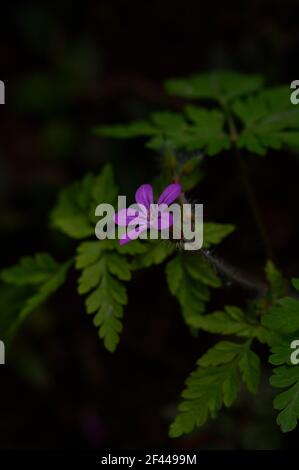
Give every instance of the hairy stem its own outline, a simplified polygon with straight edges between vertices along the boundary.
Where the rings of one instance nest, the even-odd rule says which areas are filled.
[[[223,261],[223,260],[211,254],[212,253],[208,250],[201,249],[201,253],[211,264],[215,269],[217,271],[226,277],[228,280],[241,286],[245,289],[249,291],[256,292],[257,297],[264,297],[268,290],[268,285],[260,280],[256,280],[252,278],[246,276],[242,273],[236,268]]]

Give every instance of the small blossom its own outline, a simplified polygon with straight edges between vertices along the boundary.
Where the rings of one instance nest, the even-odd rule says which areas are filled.
[[[141,233],[152,227],[157,230],[162,230],[171,227],[173,224],[173,217],[168,211],[168,206],[181,194],[181,186],[177,183],[173,183],[166,187],[158,199],[158,203],[154,204],[153,189],[150,184],[144,184],[139,187],[135,194],[136,205],[133,207],[121,209],[114,217],[114,221],[117,225],[130,228],[130,227],[134,227],[121,237],[120,242],[121,245],[138,238]]]

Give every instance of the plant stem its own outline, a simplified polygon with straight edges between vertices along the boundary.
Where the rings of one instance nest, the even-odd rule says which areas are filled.
[[[234,150],[238,164],[241,177],[247,197],[248,202],[259,233],[262,241],[267,258],[273,260],[274,258],[272,247],[269,238],[265,229],[254,191],[248,173],[248,169],[245,161],[237,146],[238,135],[234,121],[230,113],[226,107],[225,111],[226,111],[231,139]]]

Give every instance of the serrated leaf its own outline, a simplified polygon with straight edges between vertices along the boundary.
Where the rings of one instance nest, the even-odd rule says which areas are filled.
[[[166,273],[168,284],[170,291],[174,296],[179,289],[180,285],[180,284],[184,275],[184,273],[181,262],[179,257],[176,257],[173,259],[167,264],[166,269]]]
[[[214,71],[214,72],[202,74],[184,78],[174,79],[167,80],[165,84],[166,89],[169,93],[184,97],[184,98],[199,99],[209,99],[217,101],[219,103],[223,103],[232,101],[238,97],[251,93],[261,88],[263,81],[263,77],[256,75],[251,75],[243,74],[231,71]]]
[[[1,339],[4,340],[8,339],[14,331],[19,323],[20,313],[26,302],[30,296],[32,296],[34,292],[34,288],[25,286],[11,285],[5,284],[1,284],[0,289],[1,306],[0,321],[0,329]]]
[[[125,257],[121,257],[116,253],[111,253],[107,259],[109,271],[121,280],[127,281],[131,279],[131,267]]]
[[[143,252],[136,256],[132,263],[133,269],[138,269],[150,267],[150,266],[160,264],[166,260],[173,252],[175,249],[175,245],[165,241],[157,240],[151,240],[153,241],[143,242]]]
[[[198,360],[197,365],[205,367],[212,367],[228,363],[232,361],[235,357],[239,355],[243,348],[243,344],[234,343],[227,341],[222,341],[217,343],[214,347],[210,349]]]
[[[260,359],[253,351],[249,349],[245,349],[245,350],[241,356],[239,362],[239,368],[241,372],[243,380],[247,388],[250,392],[254,394],[257,392],[260,381],[261,370]]]
[[[187,150],[193,150],[202,149],[209,155],[214,155],[225,149],[230,149],[231,144],[229,137],[223,130],[225,119],[223,114],[218,110],[207,110],[203,108],[199,108],[194,106],[187,106],[185,109],[186,116],[193,123],[187,127],[184,133],[178,134],[175,139],[176,144],[175,147],[179,148],[181,147]]]
[[[45,253],[39,253],[32,257],[25,257],[21,258],[20,263],[17,265],[7,269],[4,269],[1,273],[1,277],[3,281],[11,284],[18,285],[31,285],[39,284],[43,282],[48,280],[52,273],[56,271],[59,265],[49,254]]]
[[[94,225],[95,221],[94,213],[97,205],[101,203],[105,203],[114,204],[117,193],[117,188],[114,184],[112,170],[110,165],[106,165],[99,176],[87,175],[80,181],[74,182],[59,195],[57,203],[51,214],[51,220],[52,226],[59,229],[69,236],[76,239],[86,238],[94,234],[95,229]]]
[[[283,334],[293,333],[299,329],[299,301],[295,299],[290,297],[286,297],[277,301],[277,302],[269,311],[269,312],[263,315],[262,322],[263,325],[269,328],[277,331]]]
[[[171,424],[169,433],[170,437],[177,437],[191,432],[197,427],[204,425],[208,418],[215,418],[222,406],[230,407],[236,399],[240,385],[239,370],[240,370],[247,386],[251,391],[255,391],[257,386],[259,374],[259,364],[254,353],[250,352],[248,343],[238,344],[230,342],[220,342],[213,347],[201,358],[197,361],[198,367],[186,380],[186,387],[182,393],[183,400],[179,406],[177,415],[175,421]]]
[[[95,314],[94,319],[94,324],[98,329],[100,338],[103,339],[105,347],[111,352],[115,351],[117,345],[119,341],[119,335],[122,330],[122,325],[123,307],[127,302],[127,295],[125,286],[119,281],[129,280],[131,277],[131,267],[124,255],[115,251],[116,245],[114,240],[105,240],[93,242],[83,242],[78,248],[78,253],[76,261],[76,267],[83,270],[79,279],[78,290],[80,294],[89,294],[86,300],[86,309],[88,314]]]
[[[290,103],[290,92],[288,86],[282,86],[260,92],[258,95],[250,97],[245,100],[239,101],[234,104],[233,109],[238,118],[244,123],[245,127],[239,135],[237,143],[240,148],[245,148],[250,151],[261,155],[265,154],[268,148],[279,149],[284,145],[290,146],[298,150],[299,109]]]
[[[232,233],[235,229],[234,225],[228,224],[222,224],[205,222],[203,226],[203,247],[207,247],[213,244],[218,244],[227,236]]]
[[[58,198],[57,203],[51,214],[51,222],[53,227],[59,229],[70,237],[78,239],[89,237],[94,233],[94,228],[91,223],[90,218],[90,205],[92,198],[91,194],[94,183],[94,177],[87,174],[81,182],[74,182],[67,188],[62,191]]]
[[[112,204],[116,201],[118,189],[114,181],[114,177],[112,168],[110,165],[106,165],[103,169],[100,175],[96,176],[94,180],[94,185],[92,189],[92,193],[93,199],[97,205],[103,203],[107,203]]]
[[[71,264],[71,261],[59,266],[55,274],[51,275],[48,281],[42,284],[34,295],[30,297],[26,302],[24,307],[20,313],[20,319],[22,319],[34,310],[40,305],[65,282],[66,275],[67,271]]]
[[[181,306],[182,310],[183,316],[187,324],[191,326],[188,319],[200,315],[205,311],[205,306],[210,297],[209,287],[220,287],[221,283],[211,267],[205,259],[200,256],[180,253],[166,265],[166,275],[169,288],[172,294],[176,296]]]
[[[291,360],[291,355],[293,351],[291,347],[292,342],[297,339],[299,341],[299,337],[292,336],[294,335],[288,337],[282,338],[276,343],[271,347],[271,354],[269,358],[269,362],[273,365],[281,365],[283,364],[292,365]]]
[[[292,366],[282,366],[274,369],[273,374],[270,380],[271,385],[275,387],[282,388],[290,387],[285,391],[277,395],[274,400],[274,408],[277,410],[281,410],[277,418],[277,422],[283,432],[288,432],[293,430],[296,428],[299,417],[299,368]]]
[[[54,292],[64,283],[67,271],[73,261],[70,261],[61,264],[57,262],[47,253],[39,253],[32,257],[26,257],[21,259],[20,264],[2,271],[1,276],[3,281],[16,286],[28,286],[30,289],[25,290],[28,294],[24,296],[22,305],[19,305],[18,313],[13,321],[15,326],[40,305]],[[17,298],[19,290],[15,289]]]
[[[270,379],[270,382],[273,387],[288,389],[276,396],[273,403],[275,409],[280,411],[277,418],[277,422],[283,432],[289,432],[296,428],[299,417],[299,367],[292,362],[294,352],[297,360],[298,340],[298,331],[295,335],[281,338],[272,346],[269,361],[271,364],[279,366],[273,369],[273,374]]]
[[[224,117],[220,110],[208,110],[192,107],[186,108],[186,115],[167,111],[163,111],[151,114],[149,123],[133,123],[123,126],[111,126],[97,129],[97,133],[103,135],[120,138],[130,138],[139,136],[143,136],[150,139],[145,146],[157,150],[168,148],[173,149],[177,149],[194,150],[203,149],[207,154],[212,155],[219,153],[222,149],[229,149],[231,144],[228,134],[223,130],[224,122]]]
[[[199,315],[191,315],[188,320],[188,322],[193,328],[200,329],[216,334],[227,335],[235,334],[237,336],[247,338],[249,339],[256,338],[263,343],[272,344],[275,339],[275,336],[272,331],[261,325],[257,319],[252,317],[246,316],[244,312],[237,307],[231,306],[226,306],[224,311],[217,311],[207,315],[197,316]]]

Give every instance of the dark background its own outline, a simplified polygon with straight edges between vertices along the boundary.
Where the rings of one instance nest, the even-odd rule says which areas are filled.
[[[105,2],[14,2],[1,7],[0,78],[6,84],[6,105],[0,107],[0,191],[1,267],[16,263],[20,256],[38,251],[50,251],[61,261],[72,254],[76,244],[48,228],[48,213],[55,202],[57,192],[75,178],[80,178],[87,171],[98,171],[106,161],[112,161],[122,194],[132,194],[138,185],[151,180],[157,172],[158,156],[143,147],[140,141],[118,142],[94,137],[90,129],[97,124],[124,122],[144,117],[153,109],[180,109],[182,101],[164,94],[162,79],[225,67],[239,71],[265,74],[269,86],[298,80],[297,66],[299,49],[298,24],[298,1],[197,2],[185,1],[109,1]],[[196,338],[191,337],[181,318],[177,304],[167,291],[162,269],[158,267],[138,274],[129,288],[129,304],[125,311],[124,330],[118,350],[112,355],[104,350],[90,319],[85,313],[84,299],[77,297],[75,272],[51,300],[26,321],[7,351],[7,364],[0,369],[0,448],[95,448],[104,447],[139,448],[165,446],[181,449],[267,449],[294,448],[298,432],[283,436],[275,423],[275,413],[272,409],[273,392],[268,385],[269,369],[264,371],[260,393],[255,398],[242,392],[238,403],[230,410],[222,412],[219,418],[191,436],[171,441],[167,436],[167,429],[174,415],[185,378],[193,370],[196,359],[218,339],[203,334]],[[250,214],[233,157],[228,152],[204,162],[206,177],[194,197],[205,204],[207,218],[219,222],[235,223],[239,229],[217,249],[216,255],[250,275],[261,277],[265,256]],[[287,276],[298,275],[298,156],[283,151],[271,153],[265,158],[252,156],[248,162],[261,212],[275,252],[278,265]],[[226,302],[241,305],[250,296],[237,285],[227,285],[223,291],[215,294],[210,309],[220,307]],[[260,349],[266,362],[267,350]]]

